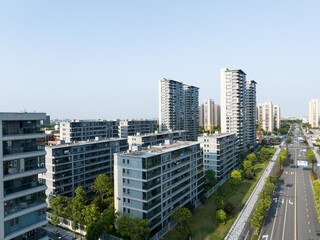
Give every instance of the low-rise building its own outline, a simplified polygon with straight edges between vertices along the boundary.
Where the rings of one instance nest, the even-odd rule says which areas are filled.
[[[128,136],[132,136],[138,134],[138,133],[142,134],[146,134],[155,132],[157,129],[157,120],[141,119],[143,120],[135,119],[131,119],[127,120],[120,120],[119,125],[119,137],[122,138],[127,138]]]
[[[63,140],[68,143],[82,141],[93,140],[97,137],[104,138],[118,138],[118,129],[119,121],[115,120],[72,120],[70,121],[66,121],[60,122],[60,140]]]
[[[186,140],[187,132],[186,130],[179,130],[173,131],[169,130],[168,132],[159,132],[157,131],[153,133],[143,135],[139,133],[137,135],[133,136],[128,136],[128,140],[129,148],[130,150],[132,146],[136,146],[140,145],[142,147],[146,147],[156,145],[158,145],[165,142],[165,140],[178,141],[184,141]]]
[[[205,133],[203,136],[198,137],[198,142],[199,140],[202,150],[203,148],[204,169],[207,170],[211,169],[215,171],[216,175],[215,175],[217,180],[221,180],[221,179],[229,174],[237,165],[238,160],[237,149],[237,138],[236,134],[230,133],[219,133],[215,133],[210,135]]]
[[[128,214],[132,217],[137,217],[143,219],[147,219],[150,223],[152,234],[160,230],[170,222],[173,210],[177,207],[186,207],[194,204],[203,190],[204,179],[203,166],[203,153],[198,142],[188,142],[184,141],[172,142],[168,140],[163,144],[144,149],[138,146],[135,152],[129,150],[125,153],[119,153],[115,154],[114,169],[114,177],[115,209],[121,215]]]
[[[47,153],[46,158],[46,162],[47,172],[39,176],[46,181],[48,187],[46,194],[49,198],[60,195],[69,197],[73,197],[78,186],[82,186],[86,193],[92,191],[91,186],[94,184],[95,178],[101,174],[105,174],[112,178],[114,153],[128,150],[127,140],[117,138],[115,139],[109,139],[80,142],[69,144],[61,144],[53,146],[47,146],[46,149]]]

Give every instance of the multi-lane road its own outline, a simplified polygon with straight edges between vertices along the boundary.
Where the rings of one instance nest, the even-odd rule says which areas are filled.
[[[288,146],[289,150],[288,159],[285,163],[284,171],[277,184],[272,199],[272,203],[264,222],[260,234],[259,239],[264,240],[269,240],[273,239],[282,240],[303,240],[320,239],[320,228],[317,213],[315,207],[315,203],[310,176],[311,167],[298,166],[298,161],[307,161],[306,156],[306,152],[307,146],[301,141],[299,141],[299,130],[295,128],[293,132],[294,137],[291,137],[291,142]]]

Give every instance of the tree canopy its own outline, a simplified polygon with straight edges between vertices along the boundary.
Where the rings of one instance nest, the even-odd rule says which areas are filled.
[[[101,201],[103,201],[105,197],[107,197],[113,194],[113,185],[110,180],[110,178],[106,175],[99,175],[96,179],[94,183],[94,185],[92,185],[92,189],[97,193],[100,195]]]

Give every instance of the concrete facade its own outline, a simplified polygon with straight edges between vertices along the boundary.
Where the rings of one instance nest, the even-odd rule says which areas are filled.
[[[138,134],[134,136],[128,136],[128,140],[129,148],[130,150],[132,146],[138,146],[145,147],[157,145],[165,143],[165,140],[178,141],[186,141],[187,131],[183,130],[176,130],[178,131],[158,132],[153,133],[147,134],[141,135],[143,134]]]
[[[274,120],[274,127],[278,129],[281,127],[281,114],[280,107],[279,105],[275,105],[273,106]]]
[[[139,133],[142,134],[146,134],[155,132],[157,129],[157,120],[141,119],[142,120],[135,119],[132,119],[128,120],[120,120],[119,125],[119,134],[118,134],[120,138],[126,138],[129,136],[133,136]]]
[[[149,220],[152,233],[159,231],[170,222],[172,212],[177,206],[184,207],[193,205],[203,190],[204,179],[203,166],[203,153],[200,147],[200,143],[194,142],[186,142],[180,141],[172,143],[168,140],[165,144],[154,146],[149,149],[137,149],[137,151],[131,151],[115,154],[114,171],[115,176],[114,180],[115,194],[115,210],[121,214],[128,214],[132,217],[136,217]]]
[[[177,130],[188,130],[188,140],[193,140],[197,138],[199,131],[199,88],[193,86],[189,86],[180,82],[163,78],[159,80],[159,125],[160,131]]]
[[[45,134],[37,126],[37,121],[44,120],[46,117],[45,113],[0,113],[0,166],[1,164],[0,178],[0,240],[4,240],[47,239],[47,233],[40,227],[47,224],[46,215],[46,210],[45,193],[46,187],[45,183],[38,178],[38,174],[46,172],[44,161],[45,153],[43,146],[37,143],[37,139],[44,138]]]
[[[245,104],[246,124],[246,141],[247,146],[246,147],[247,151],[252,151],[254,148],[256,144],[256,132],[257,114],[256,93],[256,82],[252,80],[247,80],[246,83],[246,91]]]
[[[115,138],[119,136],[118,131],[119,122],[116,120],[109,120],[111,121],[105,120],[73,120],[69,121],[60,122],[60,140],[63,140],[68,143],[76,142],[80,141],[93,140],[97,137],[104,138]]]
[[[112,139],[80,142],[69,144],[63,144],[46,147],[46,162],[47,172],[39,177],[46,181],[48,188],[46,194],[49,200],[53,197],[60,195],[70,197],[74,197],[75,191],[77,187],[82,186],[86,193],[92,191],[91,186],[94,184],[95,178],[101,174],[107,174],[112,180],[113,176],[113,165],[114,153],[128,150],[127,140],[118,138]]]
[[[198,137],[198,142],[200,142],[200,145],[203,150],[204,168],[205,171],[210,169],[216,172],[215,176],[217,180],[221,180],[222,178],[227,176],[238,164],[237,143],[237,138],[236,134],[215,133],[210,135],[205,133],[203,136]]]

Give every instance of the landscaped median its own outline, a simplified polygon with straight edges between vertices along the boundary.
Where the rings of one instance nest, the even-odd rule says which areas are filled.
[[[253,165],[253,179],[244,179],[239,183],[235,182],[234,178],[227,181],[215,192],[206,200],[205,204],[195,209],[190,226],[191,235],[193,240],[222,240],[226,235],[253,191],[260,178],[268,165],[269,161],[275,153],[276,149],[268,149],[269,153],[267,157],[263,154],[256,153],[259,159],[264,158],[265,161],[257,163]],[[164,239],[168,240],[185,239],[185,233],[181,233],[177,227],[175,227],[165,235]],[[246,176],[245,172],[249,169],[240,171],[242,176]],[[224,214],[220,210],[225,211],[225,217]],[[265,149],[261,151],[266,153]],[[247,177],[251,175],[248,173]]]

